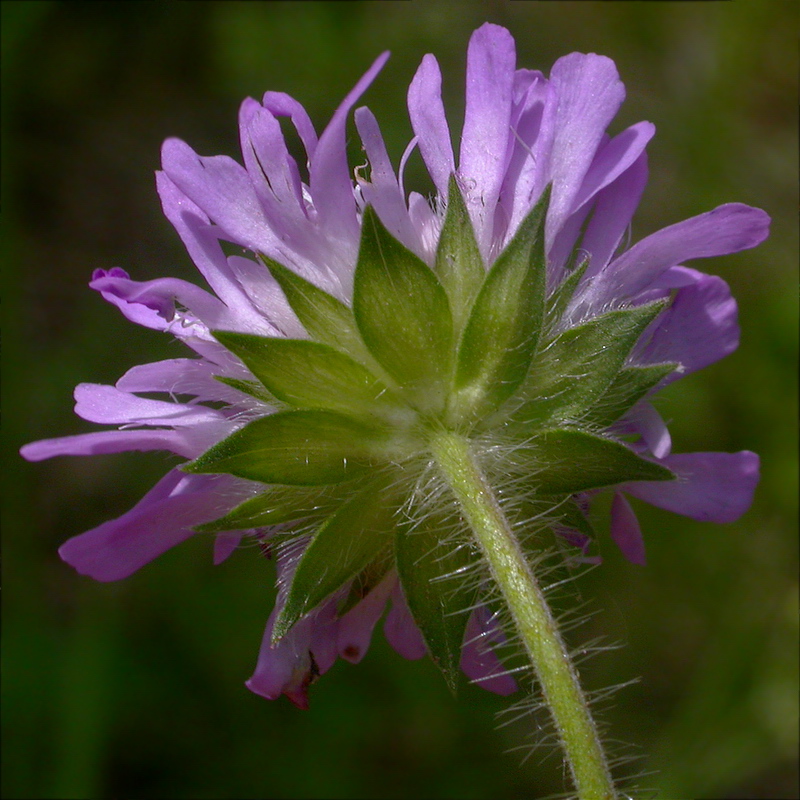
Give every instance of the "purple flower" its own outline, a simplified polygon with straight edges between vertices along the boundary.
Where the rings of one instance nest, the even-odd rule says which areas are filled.
[[[371,206],[390,234],[428,265],[433,267],[454,176],[464,199],[484,268],[490,269],[550,185],[545,228],[548,293],[552,300],[570,275],[579,276],[550,335],[577,327],[610,312],[671,298],[671,303],[655,318],[626,362],[627,367],[675,364],[629,411],[601,428],[611,437],[635,434],[634,452],[671,470],[678,479],[618,483],[612,509],[612,536],[630,561],[645,562],[640,528],[623,492],[701,521],[732,522],[749,507],[758,478],[758,457],[751,452],[672,454],[668,429],[646,397],[669,382],[721,359],[738,346],[736,305],[725,282],[682,265],[690,260],[738,252],[756,246],[767,236],[769,219],[762,210],[731,203],[654,233],[627,250],[619,250],[647,181],[646,145],[655,132],[652,123],[642,121],[611,137],[606,132],[626,93],[611,59],[576,52],[556,61],[548,78],[538,71],[516,69],[514,41],[506,29],[486,23],[472,35],[468,50],[465,117],[456,158],[441,96],[441,74],[435,57],[426,55],[409,87],[408,106],[414,137],[395,172],[374,116],[365,106],[355,109],[355,122],[369,162],[369,175],[347,164],[344,126],[352,109],[386,63],[388,53],[380,56],[346,97],[319,138],[303,106],[282,92],[267,92],[261,102],[247,98],[238,116],[244,166],[226,156],[201,157],[178,138],[165,141],[157,184],[162,205],[211,291],[177,279],[133,281],[123,269],[97,270],[89,284],[133,322],[178,337],[194,355],[133,367],[113,387],[80,383],[75,392],[77,415],[115,428],[32,443],[21,450],[27,460],[136,450],[168,450],[184,461],[194,459],[251,422],[276,411],[268,399],[246,389],[256,380],[244,363],[216,340],[213,330],[294,339],[314,338],[264,261],[277,262],[349,307],[366,206]],[[275,551],[281,586],[249,688],[271,699],[285,693],[297,706],[307,705],[307,685],[340,657],[356,662],[365,654],[373,630],[389,601],[384,631],[394,649],[407,658],[421,658],[427,649],[392,569],[345,609],[343,588],[303,618],[276,644],[271,643],[273,624],[286,601],[287,587],[308,537],[301,537]],[[264,489],[260,483],[231,475],[188,474],[176,466],[129,513],[69,540],[59,554],[80,572],[102,581],[120,580]],[[503,631],[484,605],[476,607],[467,624],[460,666],[471,679],[502,695],[515,690],[514,681],[502,672],[492,646],[502,643]],[[416,146],[433,181],[433,198],[403,191],[403,165]],[[276,531],[258,527],[216,534],[215,564],[227,558],[243,536],[259,538],[268,548]],[[307,163],[299,166],[289,152],[278,120],[288,116],[305,149]],[[587,535],[562,519],[564,537],[585,552]],[[253,255],[226,255],[220,242],[232,243]],[[140,393],[162,392],[166,400],[144,399]]]

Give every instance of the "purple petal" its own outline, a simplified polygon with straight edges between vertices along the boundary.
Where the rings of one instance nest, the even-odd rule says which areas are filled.
[[[508,696],[517,690],[516,680],[504,671],[504,667],[494,652],[492,644],[503,644],[505,637],[486,607],[481,605],[471,613],[466,627],[465,638],[460,665],[461,669],[471,680],[482,688],[502,696]]]
[[[407,102],[412,128],[417,138],[420,153],[440,197],[447,198],[449,177],[456,171],[449,129],[441,96],[441,72],[437,61],[433,55],[428,54],[424,56],[420,65],[409,87]]]
[[[364,656],[369,646],[373,630],[384,610],[388,599],[397,582],[396,573],[391,572],[358,603],[340,618],[337,635],[337,651],[343,658],[352,663],[358,663]]]
[[[418,233],[412,225],[405,199],[401,191],[376,120],[371,111],[364,106],[355,111],[356,126],[363,143],[370,166],[370,181],[358,180],[365,202],[373,206],[383,222],[391,233],[416,254],[422,257],[423,253]]]
[[[212,230],[205,213],[180,191],[164,172],[157,172],[157,187],[165,214],[176,229],[194,262],[213,290],[229,310],[224,319],[208,319],[197,310],[198,316],[212,328],[224,325],[230,330],[274,335],[274,331],[266,320],[255,309],[232,272],[217,237]]]
[[[224,373],[220,368],[204,359],[177,358],[135,366],[126,372],[115,384],[116,388],[124,392],[163,392],[190,395],[204,401],[221,401],[233,404],[239,402],[243,397],[239,391],[225,385],[214,378]],[[247,379],[251,377],[250,372],[243,368],[227,376]]]
[[[645,289],[667,269],[691,259],[724,255],[755,247],[767,237],[770,219],[762,210],[736,203],[719,206],[713,210],[668,227],[645,238],[615,260],[597,277],[589,293],[590,305],[598,307],[611,300],[634,296]]]
[[[488,255],[493,233],[495,211],[507,163],[516,54],[514,40],[506,29],[488,22],[473,33],[468,47],[466,85],[466,104],[458,170],[466,191],[466,200],[475,228],[477,241],[484,256]]]
[[[298,621],[286,635],[273,646],[271,640],[274,622],[282,606],[278,603],[270,614],[262,641],[255,672],[245,684],[251,691],[268,699],[276,699],[283,693],[298,707],[304,710],[308,708],[308,688],[316,677],[329,669],[333,662],[328,651],[332,652],[335,659],[337,621],[335,615],[335,601],[329,601],[318,611]]]
[[[503,236],[497,238],[496,247],[502,248],[516,231],[520,223],[529,212],[544,190],[548,177],[549,159],[553,141],[556,104],[555,88],[537,71],[517,70],[515,74],[517,89],[522,92],[521,86],[528,85],[524,95],[516,102],[512,112],[512,153],[507,165],[500,200],[504,215],[509,219]]]
[[[240,106],[239,120],[241,144],[245,165],[257,191],[271,217],[276,214],[287,225],[300,225],[308,220],[303,199],[302,186],[297,164],[289,153],[280,124],[273,114],[251,98],[247,98]]]
[[[236,481],[225,476],[190,476],[178,470],[172,470],[130,511],[118,518],[69,540],[59,550],[60,557],[81,573],[100,581],[112,581],[125,578],[167,550],[195,534],[192,527],[219,517],[236,504],[240,495]]]
[[[117,430],[101,431],[42,440],[24,445],[20,450],[20,454],[28,461],[39,461],[62,455],[78,456],[108,454],[131,451],[143,451],[166,450],[190,459],[196,457],[215,442],[211,442],[205,447],[198,448],[196,430],[136,429],[138,430]]]
[[[615,115],[625,96],[625,91],[613,62],[606,57],[590,54],[573,53],[558,60],[553,67],[550,78],[558,98],[553,145],[550,158],[550,180],[554,182],[547,224],[548,248],[563,224],[575,209],[574,204],[607,127]]]
[[[310,188],[320,223],[328,234],[349,243],[355,255],[360,233],[356,215],[356,207],[351,177],[347,161],[345,133],[348,112],[373,81],[388,59],[390,53],[386,52],[379,56],[339,106],[321,136],[309,164]]]
[[[600,191],[608,186],[627,170],[641,155],[655,132],[655,126],[649,122],[639,122],[611,139],[599,149],[585,176],[584,180],[573,202],[573,208],[577,209],[589,201]]]
[[[735,453],[704,452],[670,455],[660,462],[679,477],[672,481],[626,483],[623,488],[626,492],[655,506],[702,521],[726,523],[735,521],[750,507],[759,477],[759,457],[748,450]]]
[[[312,157],[316,148],[318,139],[310,118],[302,105],[293,98],[283,92],[267,91],[263,97],[263,106],[277,117],[285,116],[290,118],[304,146],[308,159]]]
[[[280,240],[270,227],[246,170],[228,156],[200,157],[184,142],[173,137],[165,141],[162,147],[162,167],[170,181],[224,231],[226,238],[242,246],[280,260],[282,251]]]
[[[643,401],[638,403],[634,408],[625,415],[624,421],[633,431],[640,434],[644,443],[652,454],[658,459],[664,459],[671,452],[671,437],[667,427],[658,411],[648,402]]]
[[[384,624],[384,633],[389,644],[403,657],[410,660],[416,660],[426,655],[427,649],[420,631],[415,623],[405,600],[401,587],[398,582],[391,593],[392,604]]]
[[[135,424],[165,426],[190,426],[211,422],[222,422],[224,418],[219,411],[205,406],[176,403],[142,398],[111,386],[83,383],[75,387],[74,394],[76,402],[75,412],[85,420],[106,424]]]
[[[632,563],[642,565],[646,564],[644,543],[638,521],[630,505],[621,493],[615,493],[611,510],[611,536],[626,558]]]
[[[222,563],[236,550],[244,535],[243,531],[233,531],[218,534],[215,536],[213,562],[215,566]]]
[[[642,152],[633,164],[610,184],[598,193],[592,216],[581,242],[581,249],[588,254],[591,260],[583,279],[587,281],[602,270],[609,262],[628,228],[648,180],[647,152]]]
[[[672,374],[666,381],[670,382],[713,363],[734,351],[738,347],[740,330],[737,319],[737,305],[726,282],[719,277],[707,275],[687,268],[674,267],[668,271],[692,282],[678,289],[672,303],[659,317],[649,340],[635,355],[636,362],[644,363],[679,362],[684,370]]]
[[[237,325],[237,321],[220,300],[193,284],[179,279],[165,278],[142,282],[107,274],[98,274],[90,283],[90,287],[100,292],[108,300],[110,295],[122,302],[115,302],[128,317],[124,305],[143,306],[155,313],[164,320],[164,325],[158,325],[161,329],[170,331],[182,338],[188,335],[207,335],[208,327],[217,328]],[[156,323],[149,314],[141,319],[137,316],[130,318],[149,327],[157,327]],[[176,303],[188,309],[190,314],[177,310]]]

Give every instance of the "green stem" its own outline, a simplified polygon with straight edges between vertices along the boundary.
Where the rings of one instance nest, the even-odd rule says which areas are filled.
[[[437,434],[431,443],[431,450],[440,469],[456,496],[510,611],[540,683],[546,703],[553,717],[578,796],[582,800],[613,800],[616,795],[600,742],[576,673],[541,589],[495,496],[476,462],[468,441],[456,433],[445,431]]]

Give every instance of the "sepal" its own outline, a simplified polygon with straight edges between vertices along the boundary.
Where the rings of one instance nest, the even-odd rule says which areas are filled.
[[[259,336],[235,332],[215,331],[214,336],[225,347],[240,358],[271,395],[289,405],[301,408],[314,408],[353,413],[399,412],[400,398],[364,366],[343,353],[328,345],[312,341]]]
[[[216,445],[181,469],[190,473],[228,473],[239,477],[270,484],[315,485],[340,483],[355,477],[382,461],[391,450],[390,436],[386,428],[333,411],[311,409],[283,411],[255,420]]]
[[[438,511],[397,530],[395,548],[398,573],[409,608],[416,624],[420,628],[432,659],[441,670],[445,679],[452,691],[456,690],[460,668],[461,654],[469,612],[474,605],[476,592],[469,579],[469,572],[478,557],[474,545],[456,537],[455,533],[461,525],[458,515]]]
[[[371,482],[354,495],[323,523],[301,557],[294,573],[284,606],[274,625],[272,636],[273,643],[281,639],[297,621],[335,592],[343,587],[392,546],[398,506],[396,493],[387,480],[379,480]]]
[[[567,495],[633,481],[656,481],[671,480],[676,477],[670,470],[657,463],[640,457],[625,445],[611,439],[571,428],[550,429],[533,437],[524,445],[515,450],[513,457],[522,465],[526,465],[535,479],[537,491],[544,495]]]
[[[451,413],[452,421],[473,420],[497,408],[516,391],[525,379],[536,350],[542,326],[546,285],[546,264],[544,228],[550,193],[549,186],[535,207],[521,224],[515,235],[497,259],[485,279],[471,311],[459,348]]]
[[[364,212],[362,234],[354,280],[353,309],[361,336],[371,354],[396,382],[409,400],[421,411],[435,413],[443,408],[451,370],[453,329],[450,308],[446,293],[433,271],[388,232],[372,207],[368,206]]]

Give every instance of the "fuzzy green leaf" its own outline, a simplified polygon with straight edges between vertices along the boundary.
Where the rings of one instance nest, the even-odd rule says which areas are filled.
[[[388,437],[382,428],[333,411],[321,410],[289,410],[257,419],[213,447],[182,469],[191,473],[228,473],[244,478],[271,484],[314,485],[338,483],[353,478],[379,461]]]
[[[397,405],[400,401],[379,379],[363,366],[348,356],[328,345],[310,341],[257,336],[243,333],[215,331],[214,336],[225,347],[239,357],[268,390],[281,401],[299,407],[328,409],[349,412],[368,412]]]
[[[535,478],[538,491],[546,495],[571,494],[632,481],[654,481],[675,479],[674,473],[659,464],[641,458],[627,447],[613,440],[576,430],[567,428],[550,430],[532,438],[526,445],[515,452],[514,457],[525,461]]]
[[[665,306],[665,302],[660,301],[637,307],[612,311],[563,332],[547,347],[532,369],[530,379],[522,391],[529,399],[514,416],[520,420],[536,422],[543,425],[556,421],[571,421],[579,419],[611,385],[643,332]]]
[[[265,491],[245,501],[221,518],[195,527],[196,531],[203,533],[215,533],[224,531],[262,527],[294,521],[329,513],[342,502],[338,494],[328,487],[283,486],[279,485],[270,487]]]
[[[469,544],[455,540],[446,533],[459,523],[455,516],[446,519],[444,514],[435,514],[413,525],[398,529],[396,541],[397,568],[407,603],[414,619],[421,631],[432,658],[441,670],[451,690],[455,691],[458,682],[462,648],[467,620],[475,599],[474,589],[470,589],[468,572],[475,560],[475,552]]]
[[[563,280],[550,296],[548,304],[548,314],[553,321],[558,321],[562,316],[575,292],[576,289],[587,269],[590,263],[589,257],[585,256],[578,264]]]
[[[444,402],[445,383],[449,377],[452,345],[452,321],[446,292],[431,269],[387,231],[372,208],[368,206],[364,213],[361,241],[354,281],[354,313],[363,340],[374,357],[423,410],[438,410]]]
[[[451,175],[449,182],[448,204],[445,218],[439,240],[434,269],[447,293],[450,303],[456,335],[462,330],[470,311],[472,304],[480,289],[486,274],[482,257],[478,247],[472,223],[455,176]]]
[[[391,489],[373,483],[348,501],[322,525],[303,554],[295,571],[284,606],[275,623],[272,636],[273,643],[283,637],[298,620],[355,577],[393,543],[394,519],[397,509]]]
[[[358,332],[352,310],[339,300],[303,278],[292,270],[265,256],[260,257],[283,292],[287,301],[306,330],[313,339],[332,346],[359,358],[365,349]]]
[[[255,381],[244,380],[222,376],[214,376],[216,380],[235,389],[258,399],[271,405],[276,404],[280,405],[278,400],[267,391],[263,385]]]
[[[620,418],[664,378],[678,368],[679,364],[674,362],[640,367],[627,367],[621,370],[608,388],[586,415],[584,421],[605,428]]]
[[[493,410],[513,394],[525,378],[536,350],[543,319],[546,282],[546,263],[544,239],[544,228],[550,192],[549,188],[520,226],[517,232],[491,268],[475,301],[461,341],[454,385],[457,393],[453,408],[456,418],[472,417]]]

